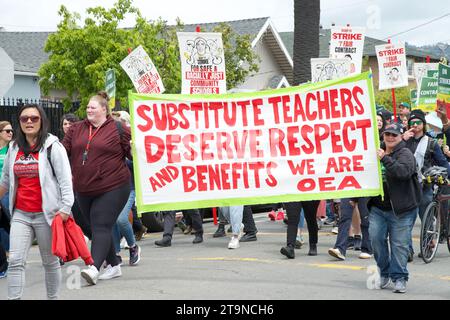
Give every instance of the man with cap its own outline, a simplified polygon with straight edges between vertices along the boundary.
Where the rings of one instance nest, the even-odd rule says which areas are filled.
[[[378,196],[370,199],[368,205],[370,209],[369,224],[369,233],[374,255],[380,274],[380,289],[388,288],[390,281],[394,282],[394,293],[405,293],[409,274],[407,268],[407,263],[411,238],[411,227],[417,215],[421,189],[417,179],[416,162],[414,156],[402,139],[404,129],[400,123],[392,123],[387,125],[383,134],[384,138],[383,149],[377,149],[377,156],[381,163],[382,169],[384,197]]]
[[[423,111],[418,109],[416,109],[411,111],[408,122],[408,130],[403,134],[403,138],[406,142],[406,146],[414,155],[417,162],[420,183],[422,179],[421,174],[429,168],[434,165],[445,167],[450,174],[450,167],[439,145],[436,140],[426,135],[426,117]],[[433,192],[430,185],[424,184],[422,191],[422,198],[419,207],[419,217],[422,218],[426,208],[432,200]],[[409,261],[412,261],[414,252],[411,241]]]
[[[401,102],[398,107],[399,112],[398,117],[399,122],[404,124],[405,129],[407,126],[407,122],[409,118],[411,111],[411,107],[409,103],[405,102]]]
[[[411,113],[411,107],[409,103],[405,102],[401,102],[399,105],[399,114],[404,116],[409,117],[410,113]]]

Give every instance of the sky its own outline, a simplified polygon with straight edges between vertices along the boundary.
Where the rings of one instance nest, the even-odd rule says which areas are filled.
[[[324,28],[329,28],[331,24],[342,25],[362,26],[366,27],[367,36],[382,39],[391,38],[394,43],[400,41],[418,45],[433,44],[439,42],[446,42],[450,44],[450,2],[442,0],[321,0],[321,23]],[[160,17],[173,25],[178,16],[182,22],[189,24],[236,20],[263,17],[271,17],[277,31],[293,31],[294,21],[294,0],[164,0],[160,1],[144,0],[134,0],[133,5],[139,8],[144,17],[150,20],[155,20]],[[79,12],[84,20],[86,8],[102,5],[107,8],[111,8],[115,0],[90,1],[86,0],[13,0],[0,0],[0,26],[4,27],[6,31],[55,31],[60,18],[57,13],[60,6],[65,5],[70,12]],[[133,17],[128,17],[123,23],[123,27],[133,26]],[[414,30],[398,35],[394,35],[423,24],[427,24]],[[430,23],[434,19],[438,19]]]

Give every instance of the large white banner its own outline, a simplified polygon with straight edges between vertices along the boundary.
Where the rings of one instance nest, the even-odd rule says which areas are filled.
[[[408,73],[407,69],[405,48],[404,44],[395,44],[387,44],[375,46],[378,61],[379,83],[379,90],[403,87],[408,86]]]
[[[334,58],[341,59],[345,58],[350,60],[350,75],[361,73],[363,52],[364,48],[365,32],[365,27],[339,27],[335,26],[331,28],[330,51],[329,58]]]
[[[321,58],[311,58],[311,67],[312,83],[322,82],[329,80],[333,80],[349,76],[350,74],[350,59],[343,59]]]
[[[192,33],[182,32],[177,33],[179,43],[182,72],[182,94],[222,94],[226,93],[226,80],[224,52],[221,33],[202,33],[194,32]]]
[[[132,81],[135,88],[138,93],[163,93],[165,90],[162,80],[154,64],[142,46],[139,46],[129,54],[125,59],[120,62],[120,64]]]
[[[130,109],[132,116],[132,131],[134,168],[138,210],[141,212],[249,204],[257,204],[319,199],[328,199],[377,195],[382,193],[381,172],[376,154],[378,143],[378,131],[375,119],[375,107],[371,73],[364,73],[353,77],[321,83],[261,92],[220,95],[142,95],[130,93]]]

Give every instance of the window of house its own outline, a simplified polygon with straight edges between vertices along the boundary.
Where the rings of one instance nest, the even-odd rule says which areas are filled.
[[[407,65],[408,77],[410,78],[414,78],[413,69],[414,61],[415,60],[411,58],[407,58]]]

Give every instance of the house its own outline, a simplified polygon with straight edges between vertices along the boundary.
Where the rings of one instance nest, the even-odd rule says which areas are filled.
[[[231,21],[226,21],[235,32],[241,35],[246,34],[250,35],[252,47],[260,58],[259,71],[249,76],[246,81],[230,91],[255,91],[285,87],[293,83],[293,50],[294,36],[293,32],[284,32],[278,33],[269,17]],[[37,72],[41,64],[48,60],[48,54],[43,51],[49,32],[9,32],[1,31],[0,36],[0,45],[15,62],[15,84],[5,95],[5,97],[16,97],[34,99],[44,97],[39,87]],[[364,56],[368,56],[368,62],[364,69],[373,68],[375,87],[378,87],[378,66],[375,51],[375,45],[387,43],[377,39],[365,37]],[[425,62],[426,56],[430,56],[432,62],[439,62],[439,57],[411,47],[406,46],[408,69],[411,83],[413,79],[413,62]],[[328,57],[329,53],[330,29],[320,29],[320,50],[319,57]],[[184,25],[184,32],[194,32],[198,25],[203,32],[209,32],[220,23],[212,23]],[[64,91],[50,91],[50,98],[64,98]]]
[[[378,63],[376,55],[375,46],[388,43],[387,42],[366,36],[364,44],[363,55],[367,59],[367,63],[363,65],[363,71],[372,69],[374,82],[374,86],[377,90],[379,81],[378,68]],[[439,62],[440,57],[428,52],[423,51],[412,47],[405,44],[408,72],[409,85],[415,85],[415,79],[413,75],[413,66],[414,62],[425,62],[428,55],[430,58],[430,62]],[[319,36],[319,47],[320,45],[319,57],[324,58],[329,57],[329,44],[331,36],[331,29],[321,29]],[[289,52],[290,55],[293,56],[294,32],[279,32],[280,36]]]
[[[289,86],[293,79],[293,63],[287,49],[276,31],[270,18],[264,18],[248,19],[228,22],[234,31],[241,35],[248,34],[251,38],[253,48],[260,58],[259,71],[249,76],[245,82],[237,87],[233,91],[257,91],[270,88],[277,88]],[[51,91],[48,97],[44,97],[39,87],[37,72],[41,64],[47,61],[49,56],[44,50],[46,40],[51,33],[47,32],[8,32],[2,31],[0,35],[0,44],[15,63],[15,82],[12,88],[6,93],[4,97],[33,99],[46,98],[62,98],[65,94],[60,91]],[[209,32],[220,23],[199,24],[203,32]],[[184,32],[194,32],[197,24],[184,25]]]
[[[0,45],[6,52],[14,62],[14,84],[5,95],[5,97],[29,99],[38,99],[42,96],[38,81],[39,79],[37,73],[41,64],[48,60],[48,55],[44,51],[44,46],[50,32],[10,32],[0,31]]]

